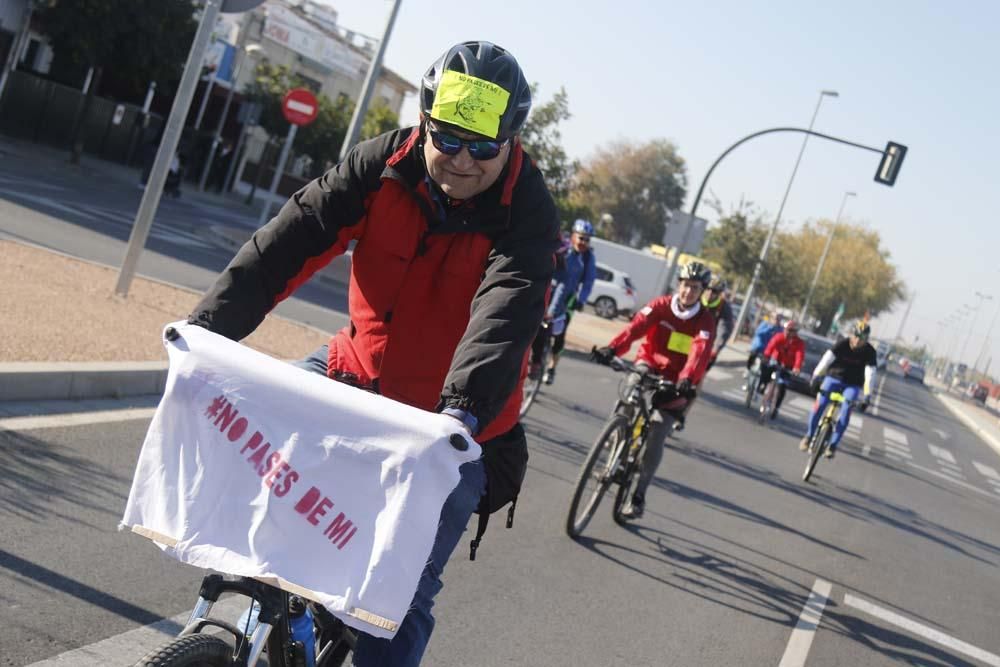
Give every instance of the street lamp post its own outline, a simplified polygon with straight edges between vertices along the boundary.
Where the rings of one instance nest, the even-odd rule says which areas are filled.
[[[204,164],[199,182],[199,191],[204,191],[214,157],[221,140],[221,136],[238,81],[241,70],[245,60],[253,53],[261,51],[262,47],[258,44],[244,45],[249,29],[249,25],[247,30],[241,36],[237,49],[238,61],[234,68],[232,78],[223,109],[218,121],[207,158]],[[231,159],[235,158],[235,151],[231,153]],[[248,25],[252,18],[252,14],[248,19]]]
[[[993,329],[1000,314],[1000,302],[998,304],[997,310],[992,320],[982,344],[980,352],[977,356],[973,368],[975,371],[978,367],[980,359],[981,357],[985,364],[986,360],[987,362],[986,353],[988,344],[992,335]],[[984,374],[986,372],[984,368]]]
[[[974,293],[978,300],[977,304],[973,310],[973,319],[958,357],[958,361],[961,362],[972,333],[974,329],[978,317],[978,313],[984,300],[992,300],[992,295],[983,294],[977,291]]]
[[[779,223],[805,149],[810,135],[807,133],[804,138],[776,217],[763,246],[745,295],[734,329],[733,336],[737,336],[745,320],[754,291]],[[824,97],[840,97],[836,91],[828,90],[822,90],[820,94],[808,128],[811,131]]]
[[[832,227],[819,261],[816,271],[808,292],[803,306],[799,315],[800,325],[805,326],[805,320],[811,300],[832,244],[833,239],[837,228],[840,223],[842,215],[848,196],[857,196],[855,192],[847,191],[844,194],[840,208],[837,215],[836,221]]]

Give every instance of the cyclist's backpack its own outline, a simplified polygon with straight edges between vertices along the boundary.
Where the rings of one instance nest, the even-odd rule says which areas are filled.
[[[483,447],[483,463],[487,479],[486,492],[481,499],[476,511],[479,516],[476,535],[470,546],[470,560],[475,560],[477,550],[488,525],[490,515],[510,503],[505,525],[508,529],[512,527],[517,498],[526,472],[528,457],[528,453],[525,433],[521,424],[517,423],[510,431],[489,441]]]

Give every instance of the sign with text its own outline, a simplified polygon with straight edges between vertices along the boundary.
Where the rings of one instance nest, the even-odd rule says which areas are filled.
[[[171,364],[164,396],[151,423],[138,462],[122,525],[153,540],[182,562],[231,574],[259,578],[321,603],[350,626],[377,636],[393,637],[409,607],[434,541],[442,505],[460,479],[459,466],[480,456],[479,446],[462,436],[468,448],[462,452],[448,442],[460,428],[453,418],[420,410],[339,383],[271,358],[194,325],[172,324],[180,336],[166,343]]]

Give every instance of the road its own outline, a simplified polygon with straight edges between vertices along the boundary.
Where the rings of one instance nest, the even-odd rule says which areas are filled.
[[[810,665],[1000,665],[1000,639],[995,630],[1000,608],[1000,482],[990,482],[1000,464],[996,454],[958,423],[926,388],[890,374],[882,389],[877,413],[855,418],[838,458],[820,463],[811,484],[799,481],[804,461],[796,446],[809,401],[792,395],[771,427],[756,426],[740,403],[737,361],[714,369],[686,430],[671,441],[642,520],[625,530],[611,522],[609,504],[601,507],[579,543],[566,538],[562,527],[576,471],[615,396],[618,375],[571,355],[563,361],[555,390],[543,394],[527,419],[532,460],[512,531],[494,520],[474,563],[461,545],[445,575],[446,586],[435,609],[439,621],[425,665]],[[2,527],[0,633],[4,665],[28,664],[101,641],[104,661],[88,662],[74,654],[55,664],[125,664],[163,637],[149,632],[142,641],[124,633],[191,609],[201,573],[172,561],[140,537],[115,531],[148,418],[148,411],[124,419],[88,424],[0,421],[0,523]]]
[[[39,147],[41,154],[34,160],[0,159],[0,237],[30,243],[117,268],[121,266],[142,192],[137,186],[138,173],[111,166],[106,167],[109,171],[96,175],[84,169],[72,170],[62,163],[66,157],[58,153],[58,159]],[[207,200],[183,196],[179,199],[163,197],[138,265],[139,274],[202,292],[207,289],[232,258],[234,251],[213,244],[206,233],[213,224],[245,229],[249,232],[257,227],[256,216],[248,209],[219,200],[219,206]],[[276,314],[329,331],[337,330],[346,324],[347,285],[315,280],[308,283],[275,309]]]

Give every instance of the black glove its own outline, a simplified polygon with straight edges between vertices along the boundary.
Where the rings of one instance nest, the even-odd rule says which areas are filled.
[[[605,347],[597,348],[596,346],[592,348],[591,359],[595,362],[604,365],[610,365],[612,359],[616,356],[613,349],[610,347]]]
[[[810,380],[810,388],[812,393],[815,394],[819,392],[821,385],[821,379],[815,377]]]
[[[574,302],[573,306],[572,306],[574,310],[578,311],[582,311],[584,309],[584,305],[586,305],[581,301],[578,300]]]
[[[692,384],[691,380],[688,378],[682,378],[677,385],[677,390],[680,395],[688,399],[694,398],[696,391]]]

